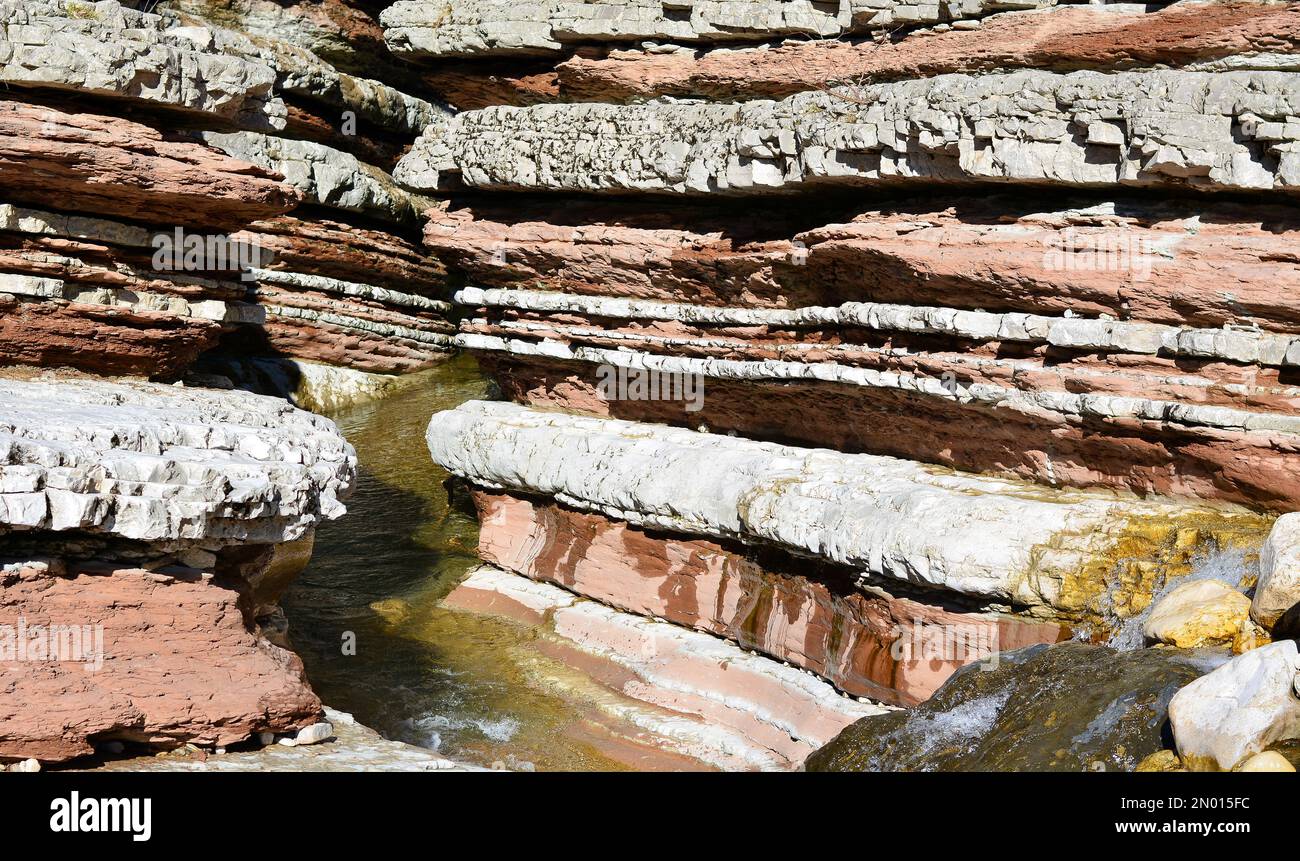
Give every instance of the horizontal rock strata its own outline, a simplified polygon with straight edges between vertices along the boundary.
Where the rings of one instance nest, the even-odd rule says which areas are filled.
[[[33,2],[0,2],[0,80],[12,86],[63,87],[85,93],[133,98],[226,119],[240,126],[275,129],[285,127],[286,105],[272,94],[274,75],[268,66],[224,53],[212,33],[190,29],[169,29],[161,18],[111,3],[78,2],[74,0],[37,0]]]
[[[471,573],[444,601],[445,606],[507,616],[531,624],[542,624],[574,663],[617,692],[663,710],[657,717],[645,719],[647,731],[661,735],[666,748],[730,770],[771,770],[795,768],[812,751],[857,718],[885,711],[881,707],[854,701],[807,674],[746,653],[715,637],[617,611],[593,602],[578,599],[561,589],[483,566]]]
[[[860,592],[852,572],[772,553],[757,553],[740,545],[685,536],[669,537],[597,515],[501,493],[475,493],[481,525],[479,555],[488,562],[531,579],[554,584],[622,610],[713,634],[817,674],[848,694],[901,705],[913,705],[928,698],[956,668],[999,651],[1069,637],[1069,628],[1001,615],[951,611],[920,600],[894,596],[880,588]],[[960,651],[947,645],[961,639]]]
[[[1172,502],[1132,500],[1075,491],[1053,492],[1027,484],[947,472],[903,460],[791,447],[657,426],[548,413],[503,403],[473,402],[435,416],[427,435],[434,461],[481,487],[542,494],[569,506],[647,528],[770,545],[850,567],[859,574],[957,592],[984,601],[1079,615],[1105,590],[1113,562],[1121,556],[1145,557],[1153,565],[1177,532],[1216,522],[1223,531],[1258,538],[1258,520]]]
[[[1286,289],[1296,278],[1297,23],[1294,3],[939,5],[821,4],[826,31],[788,39],[798,4],[568,4],[558,0],[518,7],[401,2],[380,16],[391,46],[420,62],[425,82],[462,111],[424,133],[392,173],[401,185],[453,199],[427,215],[424,243],[456,275],[457,346],[474,354],[511,405],[469,405],[436,417],[428,434],[434,459],[470,485],[483,525],[479,554],[492,564],[616,608],[706,632],[814,672],[845,692],[912,706],[933,695],[956,714],[986,716],[986,686],[970,683],[970,700],[944,699],[940,685],[972,656],[953,656],[938,640],[965,625],[995,630],[1004,650],[1074,636],[1137,642],[1144,622],[1154,639],[1242,650],[1267,640],[1246,614],[1244,592],[1273,515],[1300,506],[1291,466],[1300,438],[1300,319]],[[943,714],[887,717],[880,732],[923,749],[880,752],[895,767],[1136,768],[1135,747],[1155,753],[1162,741],[1150,732],[1123,738],[1131,702],[1094,697],[1068,738],[1019,732],[1016,708],[998,738],[1019,737],[1030,750],[1006,755],[980,738],[947,740]],[[1153,683],[1156,724],[1173,690],[1205,669],[1095,651],[1082,660]],[[1195,593],[1225,595],[1231,614],[1187,618],[1152,600]],[[917,643],[940,654],[923,667],[904,654]],[[1031,649],[1024,673],[1061,669]]]
[[[0,382],[0,648],[0,683],[18,694],[9,708],[0,707],[0,757],[61,761],[92,753],[99,742],[124,741],[167,748],[187,743],[223,746],[262,731],[289,731],[315,722],[321,708],[296,657],[265,639],[260,626],[275,613],[274,600],[303,559],[293,560],[281,548],[310,543],[311,531],[320,520],[338,517],[355,478],[355,455],[330,422],[266,396],[136,382],[115,382],[83,376],[9,373]]]
[[[976,17],[997,9],[1032,8],[1053,0],[964,0],[958,3],[913,4],[886,0],[747,2],[743,0],[699,0],[681,5],[660,0],[620,0],[599,4],[560,0],[515,4],[492,0],[488,2],[401,0],[380,13],[386,40],[392,50],[421,57],[490,56],[555,52],[570,44],[586,42],[627,42],[647,39],[677,42],[744,42],[783,36],[826,37],[881,28]]]
[[[463,320],[459,342],[484,356],[513,397],[535,404],[861,451],[871,451],[1064,484],[1116,486],[1141,492],[1184,493],[1283,508],[1298,498],[1286,465],[1297,425],[1290,359],[1297,318],[1283,289],[1296,276],[1286,238],[1296,233],[1292,212],[1280,207],[1213,206],[1123,200],[1036,212],[1030,199],[1001,198],[977,204],[958,198],[947,208],[911,203],[866,213],[832,200],[830,209],[847,220],[809,229],[802,211],[671,208],[657,217],[621,218],[613,205],[577,204],[557,223],[500,221],[491,207],[452,211],[431,219],[425,242],[490,289],[464,288],[458,300],[478,313]],[[698,377],[701,400],[601,397],[600,376],[610,370]],[[834,418],[846,410],[876,419],[846,424]]]
[[[243,393],[75,378],[69,379],[0,379],[0,435],[5,455],[0,467],[1,530],[77,531],[108,534],[161,545],[184,544],[217,548],[237,542],[274,543],[296,539],[320,519],[340,516],[355,472],[355,454],[329,421],[295,409],[279,400]]]
[[[300,195],[272,173],[195,144],[164,140],[160,133],[142,124],[118,118],[75,113],[11,101],[0,101],[0,175],[9,201],[56,209],[67,209],[165,224],[178,221],[200,227],[225,228],[287,212],[299,203]]]
[[[980,182],[1230,190],[1293,190],[1300,180],[1299,125],[1288,119],[1300,115],[1300,77],[1281,71],[1198,72],[1160,70],[1116,73],[1019,71],[1001,75],[953,75],[798,94],[782,100],[721,104],[654,103],[641,105],[571,104],[489,108],[457,114],[446,126],[428,130],[394,172],[399,182],[427,191],[446,186],[451,176],[475,188],[688,194],[756,194],[808,186]]]
[[[426,368],[451,350],[443,271],[404,236],[428,201],[398,187],[385,170],[423,127],[446,120],[447,109],[386,84],[337,69],[305,45],[242,21],[269,12],[257,3],[223,16],[218,4],[146,14],[110,1],[43,0],[0,6],[0,79],[16,85],[0,108],[0,171],[7,192],[0,228],[0,297],[12,309],[1,325],[20,334],[0,356],[9,361],[174,380],[208,350],[286,357],[390,376]],[[214,268],[211,260],[158,263],[159,239],[170,238],[179,224],[204,243],[240,243],[250,254]],[[115,338],[87,338],[100,325]],[[187,236],[176,233],[175,246],[184,253]]]
[[[446,270],[414,242],[418,215],[431,202],[396,185],[387,172],[422,129],[447,120],[447,109],[402,87],[414,74],[378,81],[370,73],[399,66],[361,56],[383,46],[377,22],[345,4],[172,4],[152,15],[113,0],[0,2],[0,365],[37,366],[0,373],[0,687],[16,694],[0,711],[0,760],[31,757],[60,763],[117,741],[159,747],[226,745],[263,732],[290,732],[318,722],[321,709],[285,639],[286,620],[275,601],[310,558],[316,524],[339,516],[355,476],[356,456],[331,423],[272,398],[242,392],[210,368],[263,366],[312,380],[321,405],[335,407],[393,390],[400,375],[429,366],[452,350]],[[100,638],[98,667],[50,651],[13,656],[15,629],[32,630],[32,640],[73,622]],[[359,61],[339,67],[315,50]],[[240,383],[264,381],[231,371]]]
[[[866,42],[814,40],[743,50],[661,52],[625,49],[594,57],[574,56],[555,66],[548,78],[558,97],[565,101],[625,101],[670,96],[726,100],[778,98],[835,85],[859,86],[878,81],[918,78],[957,72],[994,72],[1023,68],[1058,70],[1111,69],[1145,65],[1222,64],[1223,68],[1296,69],[1300,64],[1300,13],[1289,4],[1227,2],[1176,4],[1151,12],[1122,8],[1065,6],[1000,14],[981,19],[979,28],[914,31],[889,40]],[[502,93],[499,104],[528,99],[537,91],[521,82],[516,91]]]

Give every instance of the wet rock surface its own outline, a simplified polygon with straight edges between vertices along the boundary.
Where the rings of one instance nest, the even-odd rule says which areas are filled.
[[[977,663],[958,671],[928,702],[904,712],[866,718],[851,726],[807,759],[807,771],[1129,771],[1142,759],[1169,745],[1167,710],[1174,693],[1206,672],[1218,659],[1190,652],[1148,649],[1126,653],[1080,643],[1065,643],[1000,654],[997,669],[986,671]]]

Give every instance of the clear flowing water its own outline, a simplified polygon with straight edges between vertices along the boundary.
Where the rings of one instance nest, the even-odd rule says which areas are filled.
[[[431,462],[423,436],[432,413],[484,395],[488,387],[471,359],[460,358],[435,368],[414,384],[382,400],[343,410],[331,416],[357,449],[360,477],[346,516],[318,528],[313,559],[282,602],[290,623],[291,644],[304,661],[313,687],[327,704],[350,713],[387,736],[428,747],[464,761],[515,768],[604,770],[628,767],[602,750],[621,746],[591,708],[591,698],[571,695],[586,683],[530,645],[539,632],[508,621],[440,608],[438,603],[476,563],[477,524],[471,515],[449,508],[445,472]],[[348,634],[355,635],[355,654],[345,653]]]

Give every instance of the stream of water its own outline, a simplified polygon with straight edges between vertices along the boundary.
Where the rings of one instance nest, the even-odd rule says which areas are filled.
[[[612,758],[606,751],[620,747],[591,703],[602,695],[581,689],[591,684],[530,646],[538,631],[496,618],[440,608],[438,603],[476,563],[477,525],[472,516],[450,508],[444,482],[449,475],[431,462],[423,439],[431,414],[485,394],[489,386],[470,358],[462,357],[439,366],[396,394],[331,415],[358,452],[360,480],[346,516],[318,528],[313,559],[281,602],[289,619],[291,644],[305,662],[311,683],[323,700],[389,737],[428,747],[462,761],[520,769],[613,770],[627,767],[627,757]],[[355,634],[356,654],[345,654],[344,638]]]

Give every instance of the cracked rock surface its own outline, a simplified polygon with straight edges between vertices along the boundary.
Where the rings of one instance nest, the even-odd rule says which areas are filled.
[[[282,400],[235,391],[216,391],[138,382],[41,378],[0,380],[0,530],[76,530],[171,546],[194,545],[215,548],[238,542],[275,543],[296,539],[323,519],[341,516],[355,476],[355,453],[329,420],[295,409]]]
[[[1187,187],[1209,190],[1294,190],[1300,183],[1300,77],[1282,72],[1247,71],[1214,73],[1160,70],[1116,73],[1022,71],[999,75],[948,75],[841,90],[801,93],[782,100],[738,103],[564,104],[490,108],[458,114],[446,127],[427,130],[394,172],[396,180],[415,189],[436,190],[450,173],[474,188],[691,194],[754,194],[810,185],[980,181],[1053,184],[1080,187]]]

